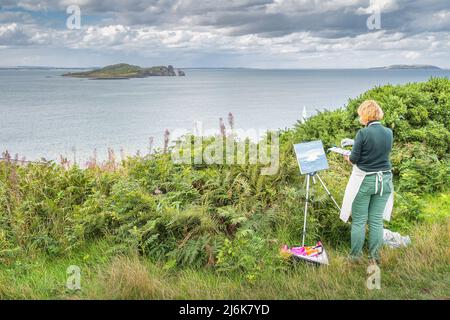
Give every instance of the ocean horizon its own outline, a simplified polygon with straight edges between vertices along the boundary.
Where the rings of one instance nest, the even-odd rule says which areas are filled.
[[[95,149],[99,160],[106,159],[108,147],[128,155],[148,153],[150,136],[154,141],[154,147],[162,147],[164,131],[168,129],[172,134],[183,130],[192,131],[200,124],[204,131],[219,130],[219,117],[227,124],[228,112],[233,113],[236,129],[259,131],[290,128],[300,119],[305,108],[309,117],[322,110],[333,110],[344,107],[350,98],[355,98],[367,90],[376,86],[424,81],[432,77],[450,77],[450,70],[426,70],[342,69],[267,69],[245,68],[179,68],[187,71],[186,77],[153,77],[138,79],[101,81],[62,77],[64,70],[82,69],[86,68],[26,67],[1,67],[0,72],[0,111],[2,122],[2,133],[0,137],[0,149],[28,160],[37,160],[41,158],[56,160],[63,156],[81,163],[93,155]]]

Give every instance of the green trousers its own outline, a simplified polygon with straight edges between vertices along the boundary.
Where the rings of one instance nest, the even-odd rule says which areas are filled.
[[[369,259],[380,260],[379,251],[383,243],[383,213],[388,199],[392,191],[391,187],[392,177],[392,173],[383,173],[382,182],[378,180],[378,186],[376,183],[378,178],[376,174],[366,175],[355,198],[352,205],[351,251],[351,258],[357,259],[361,257],[365,239],[366,227],[367,222],[369,226]]]

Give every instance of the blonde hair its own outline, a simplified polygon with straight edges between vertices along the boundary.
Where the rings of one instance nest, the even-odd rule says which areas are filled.
[[[379,105],[376,101],[372,100],[365,100],[359,107],[357,111],[362,121],[366,123],[370,121],[379,120],[383,119],[384,113]]]

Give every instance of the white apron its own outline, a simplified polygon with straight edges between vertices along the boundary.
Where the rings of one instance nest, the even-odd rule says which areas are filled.
[[[376,174],[377,178],[375,182],[375,189],[377,193],[378,187],[378,183],[381,182],[381,193],[382,195],[383,181],[383,172],[391,172],[390,170],[386,171],[370,172],[366,172],[360,169],[355,165],[353,165],[353,170],[346,188],[341,209],[340,215],[340,219],[346,223],[351,215],[352,205],[355,198],[366,175]],[[383,215],[383,219],[387,221],[390,220],[393,207],[394,193],[393,184],[391,179],[391,193],[386,205]]]

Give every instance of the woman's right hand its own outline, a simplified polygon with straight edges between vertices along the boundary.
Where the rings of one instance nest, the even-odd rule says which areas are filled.
[[[353,165],[349,158],[349,156],[345,155],[343,156],[346,161],[351,165]]]

